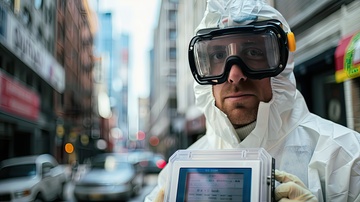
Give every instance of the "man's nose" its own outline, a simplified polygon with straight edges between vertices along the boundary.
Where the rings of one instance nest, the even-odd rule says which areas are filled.
[[[228,82],[231,83],[243,81],[246,81],[247,79],[247,78],[240,67],[236,64],[235,64],[231,67],[228,77]]]

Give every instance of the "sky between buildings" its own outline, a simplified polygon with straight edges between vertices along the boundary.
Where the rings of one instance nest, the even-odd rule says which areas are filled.
[[[115,36],[123,32],[130,34],[130,46],[129,61],[130,69],[132,69],[132,78],[129,78],[129,82],[134,82],[132,86],[134,92],[138,92],[138,97],[147,97],[149,94],[149,69],[150,67],[149,52],[153,44],[153,33],[157,24],[159,9],[161,0],[88,0],[94,12],[97,4],[100,12],[112,12],[113,18],[113,28]]]

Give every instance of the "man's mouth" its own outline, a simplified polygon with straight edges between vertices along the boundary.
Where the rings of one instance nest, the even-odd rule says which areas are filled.
[[[226,96],[225,95],[225,99],[236,99],[248,97],[249,97],[254,95],[249,93],[244,93],[238,92],[240,93],[233,93]]]

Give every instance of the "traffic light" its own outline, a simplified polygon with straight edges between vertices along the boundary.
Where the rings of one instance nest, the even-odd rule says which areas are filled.
[[[66,143],[64,149],[65,147],[65,152],[69,154],[73,153],[74,151],[74,147],[72,143]]]

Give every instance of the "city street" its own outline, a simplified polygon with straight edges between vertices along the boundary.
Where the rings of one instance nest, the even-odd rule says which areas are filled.
[[[136,196],[127,202],[140,202],[144,201],[145,196],[154,188],[157,182],[157,174],[149,174],[145,176],[145,184],[141,192],[142,193],[137,196]],[[65,199],[66,197],[66,201],[72,202],[76,202],[76,200],[73,195],[74,184],[73,182],[69,182],[68,186],[66,188],[65,195],[66,193]]]

